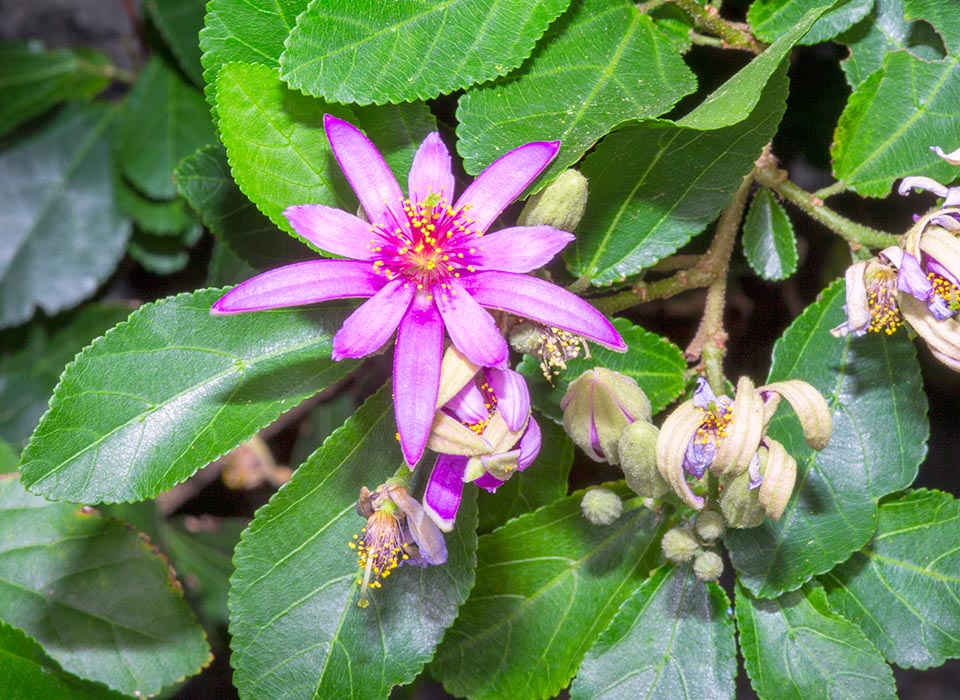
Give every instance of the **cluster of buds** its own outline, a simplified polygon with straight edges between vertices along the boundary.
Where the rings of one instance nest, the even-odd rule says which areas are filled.
[[[716,581],[723,572],[723,562],[721,557],[709,548],[715,545],[724,530],[724,519],[717,511],[705,510],[697,515],[692,527],[688,525],[677,526],[667,532],[661,542],[661,548],[666,559],[677,564],[682,564],[693,560],[693,572],[700,581]]]

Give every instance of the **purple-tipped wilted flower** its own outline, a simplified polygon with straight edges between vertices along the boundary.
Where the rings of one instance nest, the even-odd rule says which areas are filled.
[[[453,204],[454,184],[450,155],[436,132],[428,135],[417,151],[408,179],[408,199],[375,146],[355,126],[326,114],[323,125],[335,157],[359,199],[368,221],[328,206],[305,204],[290,207],[284,213],[298,234],[323,250],[347,259],[306,261],[269,271],[240,284],[214,304],[211,312],[223,314],[308,304],[349,297],[371,297],[347,318],[333,340],[333,359],[358,358],[376,351],[397,331],[394,361],[394,404],[403,455],[411,466],[420,459],[432,424],[438,389],[444,330],[458,349],[476,365],[505,368],[509,347],[484,306],[531,318],[585,337],[616,350],[626,349],[621,337],[607,319],[579,297],[545,281],[525,274],[546,264],[574,237],[549,226],[514,227],[486,233],[497,217],[554,158],[560,142],[533,142],[512,150],[486,168]]]
[[[898,247],[894,246],[884,250],[877,256],[867,261],[860,261],[848,267],[845,274],[846,292],[846,302],[844,308],[847,318],[844,322],[830,331],[836,338],[852,333],[859,337],[869,332],[892,334],[902,325],[902,316],[899,308],[897,288],[898,268],[904,252]]]

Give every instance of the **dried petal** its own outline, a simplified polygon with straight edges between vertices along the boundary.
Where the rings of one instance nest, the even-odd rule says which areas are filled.
[[[807,444],[815,450],[822,450],[829,441],[832,431],[832,415],[829,407],[820,393],[808,383],[800,380],[788,380],[781,382],[777,382],[760,388],[761,395],[765,392],[772,392],[781,396],[791,405],[800,421]]]

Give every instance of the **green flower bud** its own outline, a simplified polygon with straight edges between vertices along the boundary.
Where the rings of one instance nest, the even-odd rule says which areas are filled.
[[[520,214],[517,223],[521,226],[532,226],[545,225],[565,231],[573,231],[583,216],[586,207],[588,190],[587,179],[576,170],[570,169],[564,172],[549,185],[538,193],[530,197]]]
[[[700,580],[706,582],[715,581],[719,578],[723,571],[723,562],[721,557],[713,551],[705,551],[697,554],[693,564],[693,570],[696,577]]]
[[[758,488],[750,489],[751,476],[747,471],[726,480],[719,500],[724,519],[728,525],[737,528],[750,528],[761,524],[766,514],[764,507],[759,500],[759,492]]]
[[[622,515],[623,505],[619,496],[610,490],[598,487],[587,490],[581,502],[581,508],[584,516],[592,523],[596,525],[610,525]]]
[[[697,517],[695,527],[697,533],[702,540],[706,542],[712,542],[718,539],[722,534],[724,530],[724,521],[722,515],[714,511],[703,511]]]
[[[676,527],[666,532],[662,540],[661,545],[665,557],[669,560],[675,563],[683,563],[689,561],[700,549],[699,544],[694,536],[684,527]]]
[[[618,447],[621,467],[624,472],[627,485],[637,494],[646,498],[657,498],[671,489],[659,473],[656,462],[656,444],[660,430],[648,422],[639,420],[630,424],[622,431]]]

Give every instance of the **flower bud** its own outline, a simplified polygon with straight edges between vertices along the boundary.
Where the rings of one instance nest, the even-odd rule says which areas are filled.
[[[724,523],[722,515],[714,511],[707,510],[700,513],[696,519],[695,529],[699,537],[706,542],[712,542],[718,539],[722,534],[724,530]]]
[[[549,185],[538,193],[530,197],[520,214],[517,222],[519,226],[537,226],[544,225],[565,231],[572,232],[580,221],[585,211],[587,201],[588,187],[587,179],[577,170],[568,169],[559,176]]]
[[[715,581],[719,578],[723,571],[723,562],[721,557],[713,551],[704,551],[697,554],[693,564],[693,570],[695,575],[700,581],[709,582]]]
[[[583,351],[589,359],[589,352],[583,338],[563,329],[532,322],[522,322],[513,327],[509,335],[509,343],[514,350],[537,357],[542,372],[545,378],[552,383],[553,378],[567,368],[567,362],[578,357]]]
[[[561,407],[564,411],[564,428],[576,444],[595,460],[615,465],[619,464],[619,440],[625,427],[635,421],[649,421],[651,416],[651,405],[646,396],[633,379],[605,368],[596,368],[587,371],[571,383],[561,402]]]
[[[765,510],[759,499],[759,492],[756,488],[750,489],[751,477],[747,471],[725,481],[719,500],[721,509],[724,519],[729,526],[737,528],[746,528],[755,527],[761,524],[766,514]]]
[[[683,563],[689,561],[700,549],[699,544],[694,536],[684,527],[676,527],[666,532],[662,540],[661,545],[665,557],[669,560],[675,563]]]
[[[622,432],[618,446],[620,462],[628,487],[641,497],[648,498],[658,498],[671,488],[659,473],[656,462],[656,444],[660,430],[647,421],[638,420],[627,426]]]
[[[771,519],[777,520],[781,517],[792,494],[796,480],[797,466],[794,459],[779,442],[771,439],[766,439],[766,450],[762,446],[759,451],[763,481],[758,491],[759,501]]]
[[[598,487],[587,490],[581,502],[581,509],[584,516],[594,525],[609,525],[616,521],[622,514],[623,506],[621,499],[616,493],[604,488]]]

